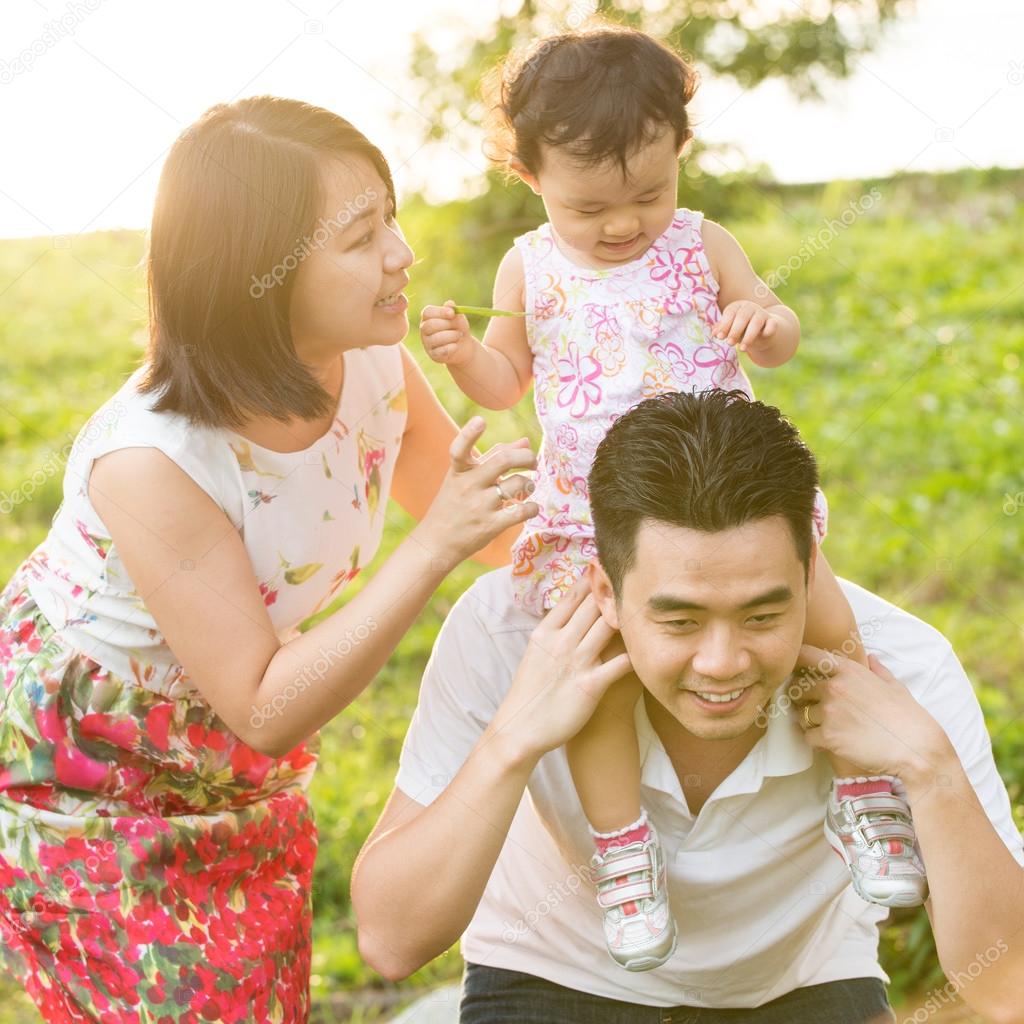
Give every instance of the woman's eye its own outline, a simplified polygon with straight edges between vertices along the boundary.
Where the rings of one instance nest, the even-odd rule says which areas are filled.
[[[657,201],[660,196],[656,196],[650,199],[642,200],[637,201],[642,205],[649,205]]]

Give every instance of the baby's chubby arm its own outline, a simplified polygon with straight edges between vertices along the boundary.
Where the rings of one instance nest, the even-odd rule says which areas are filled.
[[[779,299],[753,269],[746,254],[733,235],[720,225],[705,218],[702,227],[704,246],[713,272],[720,287],[718,301],[722,314],[713,334],[746,352],[755,364],[765,367],[775,367],[788,361],[796,351],[800,337],[800,324],[796,314]]]
[[[421,339],[430,358],[447,366],[455,382],[470,399],[487,409],[502,410],[513,407],[524,396],[532,381],[532,354],[529,347],[524,317],[493,317],[488,324],[482,343],[473,338],[465,315],[455,313],[452,299],[441,306],[427,306],[422,310],[420,327]],[[524,275],[522,257],[513,246],[505,255],[497,271],[493,292],[493,306],[513,311],[524,311]]]

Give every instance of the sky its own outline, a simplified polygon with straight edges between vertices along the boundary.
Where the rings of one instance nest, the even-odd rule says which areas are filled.
[[[213,103],[267,92],[317,103],[347,117],[382,148],[393,167],[400,198],[415,189],[440,202],[477,188],[484,161],[470,136],[466,152],[435,151],[425,160],[420,137],[407,126],[421,119],[405,79],[413,32],[426,29],[434,46],[453,53],[466,34],[485,32],[502,3],[493,0],[275,0],[5,0],[0,8],[0,117],[6,140],[0,168],[0,237],[65,235],[110,228],[146,228],[163,159],[175,137]],[[918,0],[917,13],[894,25],[879,48],[859,60],[851,79],[830,84],[823,102],[798,102],[782,82],[768,82],[750,91],[706,73],[693,105],[694,129],[706,141],[722,147],[707,168],[738,169],[747,161],[764,162],[781,182],[816,181],[975,166],[1024,167],[1024,5],[1017,0]],[[793,6],[798,0],[766,0],[766,9]]]

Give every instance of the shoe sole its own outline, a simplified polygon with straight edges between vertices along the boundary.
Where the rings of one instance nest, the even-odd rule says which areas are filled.
[[[862,888],[856,875],[852,870],[852,866],[840,846],[842,841],[834,831],[829,828],[826,821],[824,830],[830,847],[837,855],[850,873],[851,882],[854,890],[861,899],[872,904],[893,908],[916,907],[924,904],[924,900],[915,893],[902,894],[896,893],[884,898],[873,897],[866,894]]]
[[[667,962],[676,952],[678,937],[676,933],[673,937],[672,945],[669,951],[662,957],[642,957],[631,959],[624,964],[612,957],[616,964],[632,972],[641,972],[653,969],[661,966]]]

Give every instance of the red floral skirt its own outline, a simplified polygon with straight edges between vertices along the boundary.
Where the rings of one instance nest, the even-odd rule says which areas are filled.
[[[35,604],[19,570],[0,596],[0,935],[0,963],[24,986],[49,1024],[72,1022],[193,1024],[205,1021],[297,1023],[308,1020],[312,914],[311,886],[318,839],[306,788],[316,764],[318,735],[278,760],[260,754],[237,739],[200,696],[170,698],[112,674],[61,640]]]

